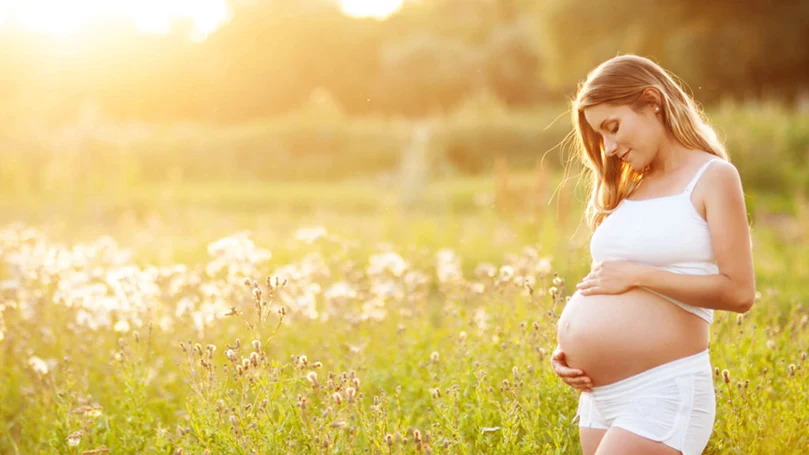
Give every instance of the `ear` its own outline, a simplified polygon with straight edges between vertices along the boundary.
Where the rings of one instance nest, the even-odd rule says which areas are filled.
[[[653,111],[657,108],[662,111],[663,98],[661,92],[657,88],[653,87],[648,87],[642,91],[639,101],[641,102],[641,106],[648,107]]]

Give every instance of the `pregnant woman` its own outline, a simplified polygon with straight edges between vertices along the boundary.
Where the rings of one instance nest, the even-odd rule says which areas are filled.
[[[709,350],[710,330],[714,310],[746,313],[755,301],[755,283],[750,234],[740,177],[715,134],[702,117],[696,104],[667,72],[649,59],[625,54],[605,62],[591,72],[577,94],[572,111],[581,158],[592,179],[592,190],[585,216],[593,232],[590,248],[594,266],[566,305],[557,325],[558,346],[552,358],[553,369],[566,383],[581,391],[577,411],[583,455],[675,455],[698,455],[704,450],[712,433],[716,403]]]

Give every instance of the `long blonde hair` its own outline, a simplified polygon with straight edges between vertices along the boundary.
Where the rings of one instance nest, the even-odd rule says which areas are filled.
[[[655,88],[661,96],[660,112],[664,126],[680,143],[689,148],[703,150],[728,160],[726,151],[701,109],[666,70],[647,58],[634,55],[621,55],[604,62],[589,73],[587,78],[580,86],[576,97],[572,104],[572,120],[577,138],[574,145],[577,155],[589,172],[591,188],[585,215],[588,226],[594,231],[607,215],[637,188],[643,178],[643,172],[637,172],[629,165],[619,160],[606,160],[603,151],[603,138],[591,128],[584,115],[584,109],[603,103],[618,105],[628,105],[637,110],[649,102],[642,95],[647,88]]]

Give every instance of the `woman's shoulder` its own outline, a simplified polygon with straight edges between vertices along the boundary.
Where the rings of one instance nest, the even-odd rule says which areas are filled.
[[[704,171],[701,179],[701,192],[705,195],[706,199],[726,196],[734,194],[743,194],[742,181],[739,171],[735,165],[727,160],[717,157]]]

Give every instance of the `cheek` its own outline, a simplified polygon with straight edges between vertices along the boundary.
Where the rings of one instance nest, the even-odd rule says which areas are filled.
[[[653,153],[660,141],[661,134],[657,125],[652,124],[648,124],[645,122],[639,122],[633,126],[632,134],[628,139],[631,147],[640,149],[645,154]]]

